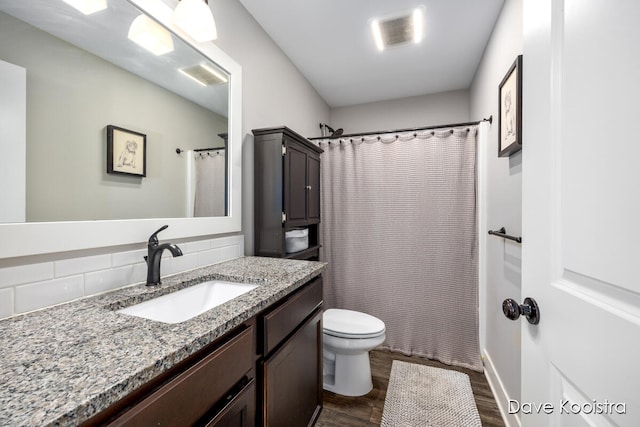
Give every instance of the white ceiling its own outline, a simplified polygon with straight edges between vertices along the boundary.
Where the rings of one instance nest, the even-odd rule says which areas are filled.
[[[240,0],[244,6],[298,68],[331,107],[336,107],[469,88],[501,8],[505,0],[257,0]],[[412,9],[423,4],[426,10],[425,25],[425,38],[421,44],[398,47],[381,52],[376,49],[370,33],[369,19]]]

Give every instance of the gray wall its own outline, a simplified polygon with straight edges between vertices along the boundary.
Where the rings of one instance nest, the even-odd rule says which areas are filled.
[[[242,228],[245,235],[245,250],[248,255],[254,253],[253,242],[253,144],[252,129],[285,125],[304,136],[320,136],[318,122],[328,123],[330,118],[329,107],[288,58],[263,30],[239,1],[210,0],[210,5],[215,17],[219,37],[216,44],[242,66],[243,76],[243,205],[243,217]]]
[[[460,90],[435,94],[418,96],[351,106],[332,108],[331,113],[331,125],[334,129],[343,128],[345,134],[364,132],[369,132],[445,124],[464,122],[469,121],[469,90]]]
[[[488,145],[479,147],[479,161],[485,160],[484,167],[480,167],[480,172],[485,174],[479,178],[486,183],[484,200],[486,227],[496,229],[504,226],[510,234],[521,236],[522,196],[521,165],[522,151],[508,158],[498,158],[498,87],[507,71],[518,55],[522,53],[522,0],[507,0],[503,8],[470,89],[472,117],[486,117],[492,114],[495,120],[489,128]],[[520,399],[520,322],[511,322],[504,317],[501,310],[501,302],[508,297],[521,301],[521,246],[490,235],[486,240],[485,306],[480,308],[484,324],[482,341],[485,364],[488,368],[487,376],[492,377],[497,402],[506,405],[506,399]],[[526,57],[523,68],[526,73]]]
[[[160,217],[182,217],[187,214],[186,197],[186,158],[177,156],[175,150],[178,146],[184,149],[206,147],[223,142],[216,134],[227,131],[226,119],[78,48],[0,12],[0,59],[27,68],[27,185],[26,215],[28,221],[82,220]],[[108,123],[147,134],[147,174],[145,178],[106,174],[106,127]]]

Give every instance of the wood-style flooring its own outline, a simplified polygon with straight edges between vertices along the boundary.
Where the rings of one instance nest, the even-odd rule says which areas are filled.
[[[361,397],[347,397],[324,391],[324,407],[316,424],[317,427],[376,426],[380,425],[391,368],[392,360],[399,360],[446,369],[451,369],[465,373],[469,376],[476,403],[481,419],[483,427],[505,427],[493,395],[484,374],[472,370],[445,365],[439,362],[413,356],[411,357],[397,353],[381,350],[375,350],[370,353],[373,387],[370,393]]]

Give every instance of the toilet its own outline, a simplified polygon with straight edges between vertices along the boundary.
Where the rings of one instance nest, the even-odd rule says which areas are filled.
[[[345,396],[363,396],[373,389],[370,367],[369,351],[383,343],[385,339],[385,325],[383,321],[373,316],[360,312],[342,309],[328,309],[323,314],[323,389]]]

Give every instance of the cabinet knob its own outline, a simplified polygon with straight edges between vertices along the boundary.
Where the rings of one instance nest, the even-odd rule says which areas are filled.
[[[311,185],[307,185],[305,188],[308,190],[311,190],[312,189]]]

